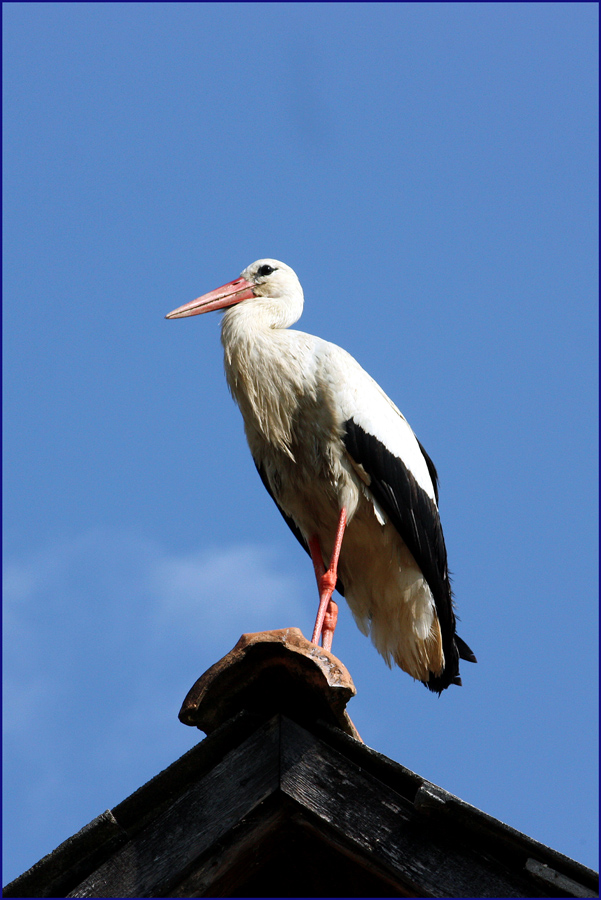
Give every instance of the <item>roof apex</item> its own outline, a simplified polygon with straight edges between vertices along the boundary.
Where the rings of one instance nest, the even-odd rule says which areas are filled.
[[[178,716],[184,724],[197,727],[209,734],[241,711],[257,713],[266,718],[280,712],[301,723],[321,719],[357,739],[361,740],[346,711],[346,704],[357,693],[348,669],[331,653],[307,640],[298,627],[271,631],[243,634],[233,649],[204,673],[189,690]]]

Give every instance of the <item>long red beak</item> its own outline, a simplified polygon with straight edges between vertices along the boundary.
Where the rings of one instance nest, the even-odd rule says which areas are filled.
[[[228,307],[255,296],[253,292],[253,285],[241,277],[216,289],[170,312],[165,318],[170,319],[192,316],[223,308]]]

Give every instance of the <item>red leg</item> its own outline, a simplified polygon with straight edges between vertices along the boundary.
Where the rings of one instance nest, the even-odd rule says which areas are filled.
[[[325,567],[321,553],[321,550],[317,536],[313,536],[309,542],[309,548],[314,568],[316,579],[318,583],[318,587],[321,579],[325,573]]]
[[[338,611],[337,604],[331,599],[337,580],[337,571],[340,552],[346,526],[347,513],[344,506],[340,513],[335,541],[328,570],[325,569],[317,536],[313,536],[309,542],[309,547],[320,594],[320,602],[312,638],[313,643],[317,644],[322,636],[324,649],[330,650],[337,619]]]

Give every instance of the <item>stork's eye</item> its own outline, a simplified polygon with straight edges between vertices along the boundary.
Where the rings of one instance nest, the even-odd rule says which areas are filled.
[[[276,269],[267,264],[264,264],[258,269],[257,274],[258,276],[262,277],[271,275]]]

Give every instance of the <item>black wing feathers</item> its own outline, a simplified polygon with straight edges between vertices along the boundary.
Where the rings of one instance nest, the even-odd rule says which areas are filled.
[[[455,642],[456,642],[460,658],[466,661],[476,663],[477,660],[473,652],[465,642],[457,635],[455,635]]]
[[[344,425],[345,432],[343,438],[347,450],[355,462],[362,465],[371,478],[369,489],[397,529],[422,572],[433,594],[441,630],[445,660],[445,668],[440,676],[431,675],[427,685],[431,690],[439,692],[452,683],[459,684],[459,656],[469,659],[475,658],[466,644],[455,636],[455,619],[444,538],[436,504],[420,486],[402,460],[395,456],[374,436],[366,432],[350,418]],[[420,444],[434,487],[436,498],[438,477],[434,465]]]
[[[420,450],[426,462],[427,466],[432,482],[434,490],[437,505],[439,501],[438,486],[439,480],[437,471],[434,464],[422,445],[420,441],[416,438]]]
[[[387,513],[414,557],[438,602],[447,601],[449,622],[455,624],[450,602],[450,586],[448,578],[446,549],[438,511],[434,502],[417,483],[414,477],[400,459],[396,457],[375,437],[367,433],[351,419],[345,423],[345,445],[352,458],[364,468],[371,478],[369,489]]]

